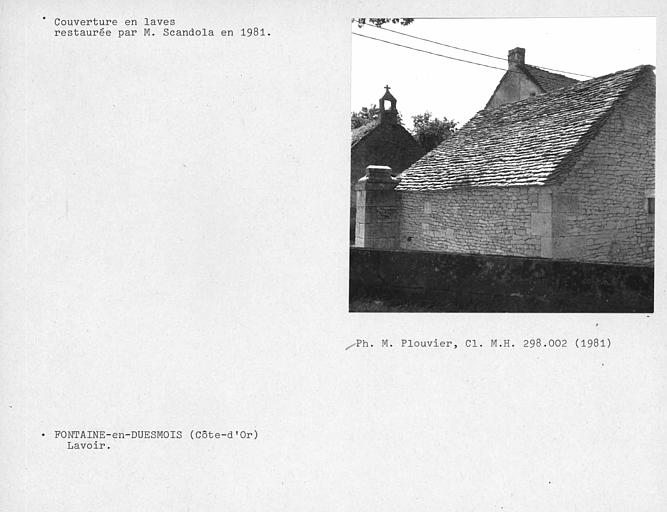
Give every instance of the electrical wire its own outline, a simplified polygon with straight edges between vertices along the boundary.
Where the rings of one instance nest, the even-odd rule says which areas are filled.
[[[506,58],[479,52],[429,39],[413,35],[387,28],[366,23],[366,26],[390,32],[415,39],[466,52],[478,55],[503,61],[507,59]],[[546,70],[589,78],[595,78],[593,76],[561,70],[537,65],[535,67]],[[452,57],[448,57],[440,54],[433,54],[440,56],[450,58],[452,59],[493,68],[493,66],[489,66],[462,59],[457,59]],[[386,42],[390,44],[394,44],[419,51],[423,51],[427,53],[432,53],[401,45],[380,39],[375,40]],[[374,38],[353,32],[355,34],[364,37]],[[502,68],[494,68],[498,70]]]
[[[445,58],[457,61],[476,65],[488,68],[495,69],[503,71],[509,71],[504,68],[498,67],[457,58],[433,52],[400,44],[366,35],[361,34],[354,32],[351,34],[361,37],[370,39],[381,42],[400,47],[424,53]]]

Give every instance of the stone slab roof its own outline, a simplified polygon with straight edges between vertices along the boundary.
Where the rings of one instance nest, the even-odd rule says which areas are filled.
[[[653,66],[640,66],[582,82],[544,94],[479,112],[456,134],[416,162],[404,172],[397,190],[445,190],[458,187],[509,186],[535,186],[549,184],[590,141],[621,98],[648,74],[653,74]]]
[[[351,131],[351,147],[353,148],[370,133],[380,124],[379,120],[375,120],[370,122]]]
[[[578,80],[563,75],[550,72],[534,66],[523,64],[520,67],[532,80],[546,92],[573,85],[579,82]]]

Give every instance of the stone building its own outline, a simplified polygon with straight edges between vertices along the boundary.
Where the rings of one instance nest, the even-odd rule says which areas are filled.
[[[369,169],[368,176],[358,182],[356,246],[463,253],[492,254],[565,259],[581,261],[652,265],[654,257],[655,77],[652,66],[640,66],[481,111],[453,136],[405,170],[400,180],[392,179],[386,169]]]
[[[514,48],[508,52],[508,69],[498,84],[493,94],[486,104],[485,109],[494,108],[504,104],[513,102],[553,91],[560,88],[575,85],[578,81],[563,75],[554,73],[541,68],[525,64],[525,48]]]
[[[355,215],[355,205],[356,197],[353,185],[365,174],[367,165],[382,165],[391,167],[393,174],[397,175],[426,153],[419,145],[411,134],[399,123],[395,97],[389,91],[389,86],[385,86],[386,92],[379,101],[379,119],[353,130],[351,136],[351,224],[350,228],[351,243],[354,239]]]

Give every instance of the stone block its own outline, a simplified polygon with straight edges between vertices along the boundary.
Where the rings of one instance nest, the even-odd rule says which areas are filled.
[[[552,217],[552,233],[553,237],[564,236],[568,234],[572,234],[568,228],[568,218],[565,216],[560,214],[554,213]]]
[[[355,239],[361,238],[363,240],[366,234],[366,224],[358,222],[357,222],[355,226]]]
[[[365,223],[366,215],[366,208],[363,206],[359,206],[359,204],[356,208],[355,217],[357,223]]]
[[[575,194],[563,194],[559,193],[553,195],[553,211],[561,213],[577,213],[579,210],[579,197]]]
[[[392,238],[376,238],[378,239],[373,239],[372,243],[369,247],[377,249],[392,249],[396,248],[397,244],[397,240]]]
[[[553,238],[553,257],[566,259],[571,258],[577,259],[575,258],[582,256],[585,243],[585,237],[581,236],[561,236]]]
[[[538,212],[544,213],[548,213],[552,211],[552,195],[550,191],[545,190],[541,190],[538,195]]]
[[[398,197],[397,193],[393,190],[377,190],[373,191],[366,191],[365,206],[396,206],[398,203]]]
[[[377,224],[372,224],[368,230],[368,236],[375,238],[390,238],[398,236],[398,225],[395,223],[375,223]]]
[[[531,219],[530,234],[542,236],[551,236],[552,232],[551,225],[551,213],[531,213]]]
[[[371,165],[366,167],[366,177],[369,182],[392,182],[392,171],[391,167],[385,166]]]
[[[371,207],[366,209],[366,223],[382,223],[393,222],[398,223],[399,215],[399,209],[395,207],[389,207],[391,206],[384,207],[378,206],[376,207]]]

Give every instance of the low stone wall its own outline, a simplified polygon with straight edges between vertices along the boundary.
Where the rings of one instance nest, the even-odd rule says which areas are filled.
[[[654,272],[652,267],[586,263],[538,258],[442,253],[414,251],[390,251],[360,248],[350,248],[350,299],[373,297],[396,300],[406,304],[429,304],[435,311],[482,312],[653,312],[653,288]]]

